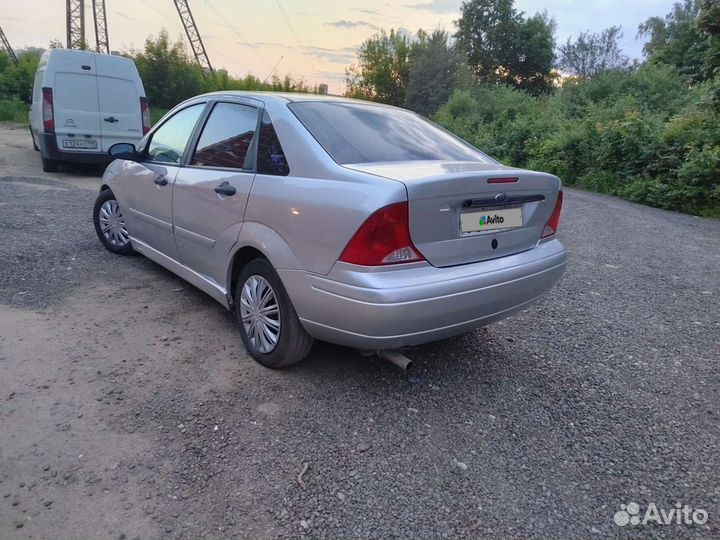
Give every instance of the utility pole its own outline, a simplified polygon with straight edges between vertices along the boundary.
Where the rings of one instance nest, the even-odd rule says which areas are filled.
[[[6,51],[16,66],[18,63],[18,59],[7,38],[4,32],[0,26],[0,42],[2,42],[3,47]]]
[[[205,48],[195,22],[187,0],[174,0],[174,3],[180,17],[195,57],[202,70],[203,74],[206,78],[213,73],[213,69],[211,65]]]
[[[92,0],[95,32],[96,44],[96,51],[110,54],[107,26],[106,11],[105,0]]]
[[[66,0],[67,41],[67,49],[83,49],[86,47],[85,38],[85,23],[84,0]]]

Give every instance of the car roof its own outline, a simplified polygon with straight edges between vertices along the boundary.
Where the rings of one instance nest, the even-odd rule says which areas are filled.
[[[259,99],[265,101],[273,101],[280,103],[311,101],[334,102],[382,106],[383,107],[390,107],[390,106],[378,103],[332,95],[307,93],[276,92],[272,91],[219,91],[196,96],[197,98],[210,96],[217,97],[245,97]]]

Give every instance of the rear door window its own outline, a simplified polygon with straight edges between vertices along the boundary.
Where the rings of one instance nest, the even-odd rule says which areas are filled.
[[[250,169],[252,165],[252,154],[250,150],[256,130],[258,112],[256,108],[240,104],[230,103],[217,103],[213,109],[206,123],[197,145],[191,164],[195,166],[227,168],[236,169]]]
[[[180,163],[196,124],[206,105],[202,103],[185,108],[178,112],[160,126],[153,135],[148,146],[147,157],[148,161],[168,163]]]
[[[89,75],[70,73],[57,73],[55,77],[55,82],[53,90],[53,98],[56,108],[71,111],[94,112],[99,112],[97,78],[95,75]]]
[[[139,114],[139,97],[137,93],[135,85],[132,81],[101,76],[97,77],[98,83],[100,110],[103,114]]]
[[[257,167],[258,173],[270,175],[285,176],[289,175],[289,167],[283,150],[281,144],[268,113],[264,111],[260,126],[258,141]]]

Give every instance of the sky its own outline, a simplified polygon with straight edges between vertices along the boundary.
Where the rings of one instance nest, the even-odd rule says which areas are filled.
[[[345,67],[352,63],[359,45],[381,28],[400,28],[413,34],[419,29],[431,31],[438,28],[454,32],[454,22],[460,15],[461,0],[254,0],[189,0],[190,6],[214,68],[226,68],[234,77],[251,73],[265,80],[277,63],[276,73],[289,73],[312,84],[327,83],[331,93],[343,93]],[[597,32],[614,25],[622,25],[624,33],[621,47],[630,58],[642,58],[642,41],[635,40],[638,24],[652,16],[663,16],[670,11],[674,0],[515,0],[516,8],[530,15],[545,10],[556,19],[558,44],[586,30]],[[146,38],[166,28],[173,39],[186,39],[173,0],[106,0],[110,49],[120,51],[143,46]],[[0,24],[15,49],[30,46],[46,47],[53,38],[65,43],[65,0],[0,0]],[[86,0],[86,34],[89,44],[94,45],[91,0]]]

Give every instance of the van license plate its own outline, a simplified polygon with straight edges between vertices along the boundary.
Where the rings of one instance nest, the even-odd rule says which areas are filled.
[[[523,221],[522,208],[510,208],[475,212],[471,212],[460,214],[460,219],[461,231],[463,234],[481,232],[502,229],[506,229],[519,228],[523,226]]]
[[[97,149],[98,144],[96,140],[63,140],[62,143],[63,148],[82,149]]]

